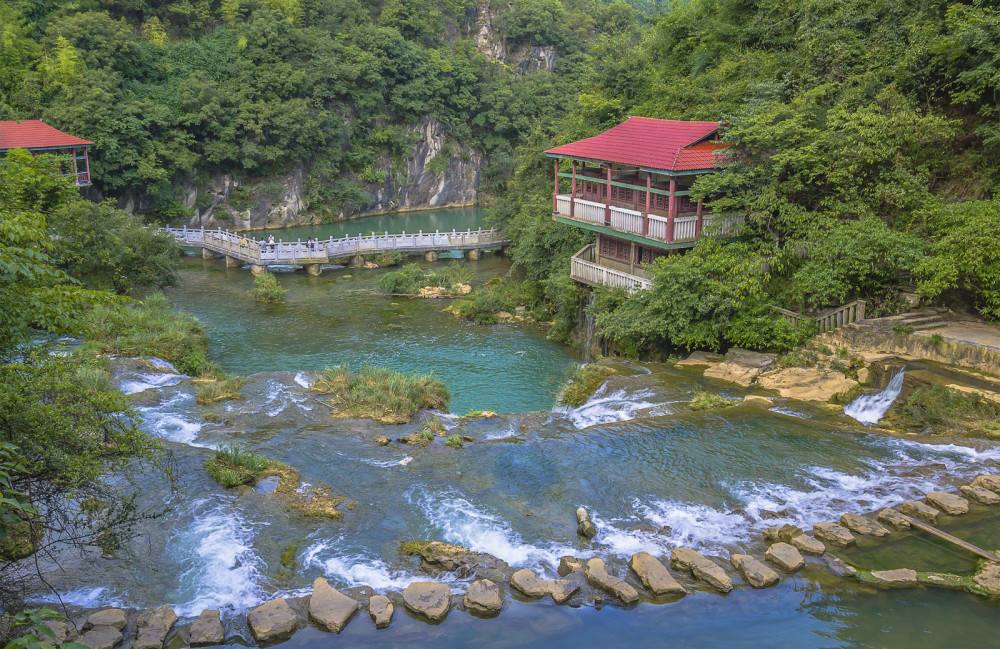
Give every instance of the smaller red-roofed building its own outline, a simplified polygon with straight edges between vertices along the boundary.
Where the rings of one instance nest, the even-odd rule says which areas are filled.
[[[24,149],[36,154],[51,154],[60,157],[64,172],[75,177],[75,181],[78,186],[89,186],[91,182],[89,162],[89,148],[93,146],[93,142],[65,133],[39,120],[0,120],[0,156],[13,149]]]
[[[723,234],[733,232],[741,220],[731,215],[706,213],[701,202],[691,200],[690,189],[695,179],[718,168],[727,145],[718,139],[719,122],[669,120],[640,117],[631,117],[624,122],[595,136],[549,149],[545,154],[554,159],[553,216],[557,221],[596,232],[596,241],[575,254],[572,263],[572,276],[583,283],[624,288],[630,291],[650,287],[652,282],[643,267],[657,257],[692,247],[705,231]]]

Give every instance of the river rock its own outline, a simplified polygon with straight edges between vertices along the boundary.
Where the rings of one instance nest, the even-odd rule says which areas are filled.
[[[831,573],[839,577],[848,577],[857,575],[857,571],[854,567],[847,564],[837,557],[829,554],[823,557],[825,564]]]
[[[855,539],[851,532],[846,528],[836,523],[826,522],[814,524],[813,531],[814,536],[824,542],[839,547],[845,547],[854,543]]]
[[[605,562],[599,558],[592,558],[586,563],[585,574],[588,581],[593,585],[600,588],[613,595],[626,604],[636,603],[640,597],[638,591],[624,580],[607,572]]]
[[[804,559],[798,550],[793,546],[787,543],[781,542],[770,545],[765,554],[765,558],[778,566],[788,572],[794,572],[800,569],[804,566]]]
[[[702,374],[707,377],[731,382],[747,387],[753,383],[764,369],[772,365],[775,360],[775,356],[771,354],[765,354],[736,348],[732,348],[726,353],[724,361],[708,368]]]
[[[836,395],[847,391],[857,386],[858,382],[838,371],[813,368],[790,367],[760,375],[757,380],[757,384],[763,388],[777,391],[783,397],[797,400],[826,402]]]
[[[859,534],[878,537],[882,537],[889,534],[889,530],[883,526],[863,516],[851,513],[844,513],[840,520],[841,524],[853,532]]]
[[[123,635],[121,629],[108,625],[95,625],[88,630],[76,641],[91,649],[112,649],[122,643],[123,639]]]
[[[284,598],[278,598],[258,606],[250,611],[248,615],[248,623],[255,639],[259,642],[270,642],[290,637],[298,625],[298,617]]]
[[[51,639],[55,644],[64,644],[71,640],[75,633],[71,626],[65,620],[49,620],[43,623],[52,632],[53,636]]]
[[[596,528],[593,523],[587,510],[583,507],[578,507],[576,511],[576,516],[578,523],[577,531],[579,535],[583,536],[588,539],[596,536],[597,532]]]
[[[772,399],[768,397],[760,395],[745,395],[742,402],[747,405],[758,406],[767,408],[773,405]]]
[[[788,542],[795,537],[803,534],[803,530],[795,525],[786,524],[779,527],[775,526],[765,528],[763,532],[764,539],[769,543],[773,543],[781,541]]]
[[[564,556],[559,558],[558,574],[563,577],[577,571],[582,571],[585,566],[584,562],[580,559],[572,556]]]
[[[772,586],[778,583],[779,579],[779,575],[773,570],[757,559],[749,555],[743,554],[732,554],[730,560],[732,564],[743,576],[746,581],[754,588],[763,588]]]
[[[221,619],[220,611],[215,609],[205,609],[198,616],[190,628],[189,633],[189,645],[194,646],[215,645],[224,643],[224,629]]]
[[[390,625],[394,610],[394,605],[388,598],[382,595],[373,595],[369,600],[369,614],[375,625],[379,629],[386,628]]]
[[[451,593],[449,587],[443,584],[434,582],[413,582],[408,585],[402,593],[404,604],[410,611],[423,616],[433,622],[439,622],[445,618],[450,608],[451,600]]]
[[[985,505],[990,505],[1000,503],[1000,495],[994,492],[984,488],[970,485],[964,485],[959,488],[965,496]]]
[[[677,367],[700,366],[711,366],[720,363],[724,360],[723,356],[719,354],[703,351],[694,351],[685,359],[677,361],[674,365]]]
[[[375,443],[381,446],[387,446],[390,442],[390,438],[387,436],[381,435],[374,438]]]
[[[732,590],[733,586],[731,579],[720,566],[691,548],[675,548],[671,554],[671,562],[674,567],[689,570],[694,577],[707,583],[720,592],[726,593]]]
[[[973,481],[971,485],[989,490],[1000,494],[1000,474],[986,474],[977,476]]]
[[[580,584],[576,581],[569,579],[555,579],[548,581],[548,592],[556,604],[565,604],[580,588]]]
[[[787,542],[802,552],[815,555],[821,555],[825,553],[826,549],[825,544],[814,537],[803,533],[790,538]]]
[[[936,523],[940,511],[923,502],[914,500],[910,500],[902,502],[898,505],[898,509],[903,513],[912,516],[916,516],[924,519],[932,523]]]
[[[421,566],[425,571],[442,570],[454,573],[461,577],[472,577],[502,581],[510,571],[509,565],[501,559],[486,553],[476,552],[464,547],[438,541],[417,541],[404,544],[401,549],[404,553],[418,556],[422,558]]]
[[[1000,563],[992,562],[984,562],[980,568],[973,576],[973,580],[977,588],[991,596],[1000,596]]]
[[[870,574],[873,582],[881,586],[898,588],[915,587],[917,584],[917,574],[915,570],[904,568],[880,571],[872,571]]]
[[[328,631],[338,633],[343,629],[359,607],[358,602],[330,586],[326,579],[318,576],[314,581],[308,608],[310,618],[318,625]]]
[[[669,572],[662,562],[647,552],[639,552],[632,555],[630,559],[630,567],[640,579],[646,588],[650,590],[654,595],[685,594],[686,590]]]
[[[528,597],[542,597],[548,593],[548,586],[547,581],[540,578],[531,570],[526,568],[515,571],[510,578],[510,585]]]
[[[877,517],[879,521],[889,524],[898,529],[905,529],[910,527],[910,523],[907,517],[897,510],[890,508],[884,508],[878,512]]]
[[[926,494],[926,500],[928,503],[950,515],[960,515],[968,513],[969,509],[969,501],[962,497],[954,494],[943,492],[930,492]]]
[[[501,610],[503,603],[500,587],[493,581],[483,579],[472,582],[469,586],[464,597],[464,605],[467,610],[482,616],[496,616]]]
[[[177,615],[171,607],[163,606],[141,612],[137,618],[137,634],[136,641],[132,644],[133,649],[160,649],[177,619]]]
[[[95,612],[89,615],[85,621],[84,628],[88,629],[92,627],[104,626],[111,627],[120,630],[124,629],[127,624],[127,616],[124,610],[116,608],[107,608]]]

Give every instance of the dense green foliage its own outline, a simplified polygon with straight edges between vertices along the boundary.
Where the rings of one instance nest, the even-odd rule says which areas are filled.
[[[409,375],[384,368],[365,366],[355,373],[342,366],[324,370],[311,389],[329,396],[327,403],[336,417],[368,418],[385,423],[408,423],[421,409],[441,409],[447,406],[449,399],[447,387],[439,380],[430,375]]]
[[[442,295],[462,294],[463,286],[471,282],[473,273],[469,266],[460,262],[453,262],[440,270],[424,268],[414,263],[407,264],[400,269],[386,274],[380,279],[380,287],[383,292],[392,295],[418,295],[421,288],[430,287],[442,289]]]
[[[210,476],[224,487],[230,488],[254,482],[262,472],[271,466],[271,461],[265,457],[245,450],[237,446],[222,446],[214,454],[205,461],[205,467]]]
[[[961,392],[941,385],[926,385],[915,389],[889,411],[887,421],[889,425],[913,432],[928,434],[939,434],[944,433],[1000,437],[1000,426],[996,423],[1000,415],[1000,405],[985,399],[981,394]]]
[[[274,274],[267,272],[257,275],[254,279],[254,286],[250,293],[256,302],[266,304],[278,304],[283,302],[286,292]]]

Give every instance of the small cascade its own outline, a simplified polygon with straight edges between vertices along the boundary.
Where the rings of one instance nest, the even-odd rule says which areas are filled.
[[[588,363],[592,361],[592,350],[596,328],[595,320],[591,311],[596,298],[595,292],[591,291],[588,294],[587,303],[582,311],[584,326],[583,362]]]
[[[892,378],[886,388],[877,394],[860,396],[845,407],[844,412],[849,416],[866,425],[876,424],[885,414],[899,395],[902,389],[905,372],[905,368],[899,370]]]

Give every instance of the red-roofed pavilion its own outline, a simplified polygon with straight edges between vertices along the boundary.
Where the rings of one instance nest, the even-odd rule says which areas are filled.
[[[13,120],[0,122],[0,155],[12,149],[25,149],[35,154],[53,154],[63,158],[63,168],[65,173],[74,175],[78,186],[87,186],[91,184],[88,151],[93,142],[63,132],[39,120]]]

